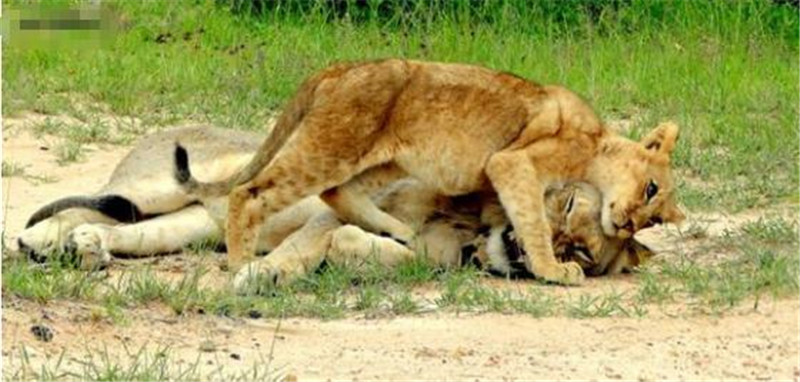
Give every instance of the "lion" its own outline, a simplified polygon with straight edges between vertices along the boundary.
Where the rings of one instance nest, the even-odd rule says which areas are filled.
[[[195,125],[155,133],[141,139],[117,165],[106,184],[92,195],[66,197],[45,205],[31,215],[24,230],[11,242],[17,247],[15,252],[25,254],[33,261],[44,262],[53,254],[76,254],[80,267],[87,270],[106,266],[114,255],[134,258],[178,252],[194,242],[222,242],[221,231],[213,218],[212,205],[201,205],[195,197],[189,194],[175,181],[173,172],[174,144],[178,140],[184,143],[195,160],[194,167],[198,175],[206,179],[225,179],[238,171],[252,158],[264,136],[251,132],[217,128],[205,125]],[[264,242],[259,248],[265,252],[275,247],[286,235],[301,226],[322,208],[326,208],[322,201],[308,198],[286,214],[279,214],[275,220],[277,229],[264,236]]]
[[[674,123],[662,123],[638,143],[609,131],[587,103],[566,88],[540,85],[514,75],[472,65],[391,59],[380,61],[332,65],[307,79],[284,109],[273,131],[243,171],[223,181],[202,183],[189,179],[184,183],[191,193],[207,198],[227,194],[229,199],[225,234],[230,268],[236,270],[254,259],[260,227],[280,211],[308,196],[319,195],[338,217],[374,233],[386,235],[401,243],[411,243],[417,234],[411,227],[377,207],[368,195],[398,179],[412,177],[442,195],[455,196],[484,191],[496,193],[526,253],[525,269],[545,280],[568,285],[581,283],[585,275],[577,261],[559,262],[554,254],[543,195],[550,185],[567,181],[585,181],[598,189],[601,195],[601,228],[608,237],[629,238],[657,214],[666,222],[680,223],[684,215],[676,205],[669,159],[680,130]]]
[[[114,256],[143,257],[180,251],[193,242],[221,241],[225,206],[213,203],[199,204],[197,198],[185,192],[173,178],[172,161],[173,141],[181,140],[195,160],[192,166],[195,172],[206,179],[223,179],[239,171],[257,150],[260,136],[252,133],[201,126],[194,126],[156,133],[142,139],[116,167],[108,182],[95,195],[64,198],[44,206],[31,216],[24,231],[14,241],[20,250],[36,261],[45,261],[52,253],[67,252],[76,254],[79,266],[87,270],[106,266]],[[408,222],[423,226],[422,236],[429,239],[431,253],[448,254],[433,261],[443,266],[456,266],[467,262],[467,257],[457,258],[458,251],[473,253],[479,231],[486,233],[490,231],[478,227],[490,223],[508,225],[504,218],[481,220],[478,206],[482,204],[480,196],[449,198],[437,195],[408,179],[397,182],[378,196],[382,206],[394,214],[418,217]],[[279,255],[299,242],[311,250],[327,239],[327,231],[315,236],[311,231],[332,212],[318,197],[310,197],[274,217],[262,233],[258,251]],[[576,192],[573,205],[583,209],[569,215],[562,213],[569,190],[551,194],[547,199],[558,203],[547,206],[553,211],[554,232],[564,231],[564,227],[572,227],[568,234],[576,236],[577,242],[560,241],[573,248],[586,247],[590,236],[577,234],[581,228],[572,223],[585,214],[595,233],[599,232],[599,199],[588,184],[583,194]],[[382,243],[408,257],[409,250],[393,241],[347,226],[336,232],[335,246],[319,253],[333,252],[333,262],[339,261],[334,255],[348,252],[352,255],[370,253],[377,248],[373,243]],[[513,273],[499,262],[496,268],[490,260],[483,260],[482,268],[504,274]],[[627,266],[612,271],[628,270],[638,263],[627,259],[638,252],[617,252]],[[495,245],[492,252],[495,259],[503,259],[505,248]],[[581,195],[595,195],[593,200],[584,202]],[[486,202],[498,209],[496,198]],[[510,248],[516,258],[518,248]],[[338,228],[342,225],[336,221],[333,227]],[[461,250],[461,242],[469,243]],[[301,236],[311,240],[298,241]],[[481,253],[487,251],[479,244]],[[600,234],[601,242],[607,240]]]
[[[437,268],[455,268],[472,264],[489,273],[509,277],[535,277],[524,268],[525,253],[515,241],[513,227],[504,216],[497,200],[485,195],[471,195],[459,198],[442,197],[413,179],[404,179],[391,184],[374,198],[378,206],[412,226],[416,226],[422,245],[413,250],[391,238],[370,233],[357,226],[341,222],[331,209],[310,219],[307,224],[291,234],[267,256],[250,263],[238,271],[234,279],[234,288],[240,292],[256,291],[265,286],[286,285],[316,270],[324,263],[358,269],[375,264],[390,267],[421,257]],[[553,231],[554,248],[560,261],[578,261],[589,276],[612,275],[631,271],[655,255],[648,247],[633,238],[621,239],[604,235],[600,226],[600,194],[590,185],[583,183],[570,183],[552,188],[547,192],[548,221]]]

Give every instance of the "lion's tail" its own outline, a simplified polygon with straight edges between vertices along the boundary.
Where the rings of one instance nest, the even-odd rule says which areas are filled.
[[[76,196],[59,199],[44,206],[31,215],[26,224],[26,229],[62,211],[73,208],[81,208],[93,210],[101,213],[121,223],[133,223],[146,218],[136,204],[124,197],[119,195],[101,195],[99,196]]]
[[[201,182],[196,180],[189,171],[188,156],[186,149],[176,142],[175,159],[176,168],[175,177],[179,184],[190,194],[200,199],[212,198],[227,195],[235,186],[243,184],[251,180],[266,167],[297,129],[313,101],[313,93],[323,76],[319,75],[311,78],[304,83],[279,118],[273,130],[248,164],[236,174],[224,180],[216,182]]]

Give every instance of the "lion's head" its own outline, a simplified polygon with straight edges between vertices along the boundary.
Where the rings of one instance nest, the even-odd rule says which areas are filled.
[[[606,138],[601,142],[598,155],[588,170],[589,181],[599,188],[603,196],[601,212],[601,221],[603,232],[608,236],[623,239],[631,237],[635,232],[645,227],[655,219],[657,223],[664,222],[679,223],[684,219],[684,215],[676,204],[674,193],[674,184],[670,164],[670,155],[675,146],[679,129],[676,124],[669,122],[661,124],[638,142],[614,135]]]
[[[615,274],[631,270],[655,255],[648,247],[631,238],[623,239],[605,236],[600,222],[601,212],[601,195],[594,187],[585,183],[569,183],[562,188],[549,190],[547,199],[548,207],[548,219],[552,228],[554,253],[562,261],[577,261],[587,274],[593,276],[605,274]],[[657,217],[641,228],[648,227],[658,221]]]

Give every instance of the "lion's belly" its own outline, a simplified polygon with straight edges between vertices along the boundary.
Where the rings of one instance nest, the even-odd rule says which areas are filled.
[[[424,143],[418,142],[414,147],[403,150],[395,157],[395,162],[412,177],[448,196],[460,195],[483,189],[487,183],[484,167],[492,151],[484,147],[477,147],[464,140],[451,139],[447,141],[438,141],[434,140]]]

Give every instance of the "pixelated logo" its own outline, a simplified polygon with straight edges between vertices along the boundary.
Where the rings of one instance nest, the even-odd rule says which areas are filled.
[[[13,4],[4,5],[0,33],[6,46],[23,49],[29,49],[98,48],[106,45],[112,41],[120,25],[118,17],[114,11],[113,2],[95,1],[75,3],[66,1],[45,2],[34,4]]]

